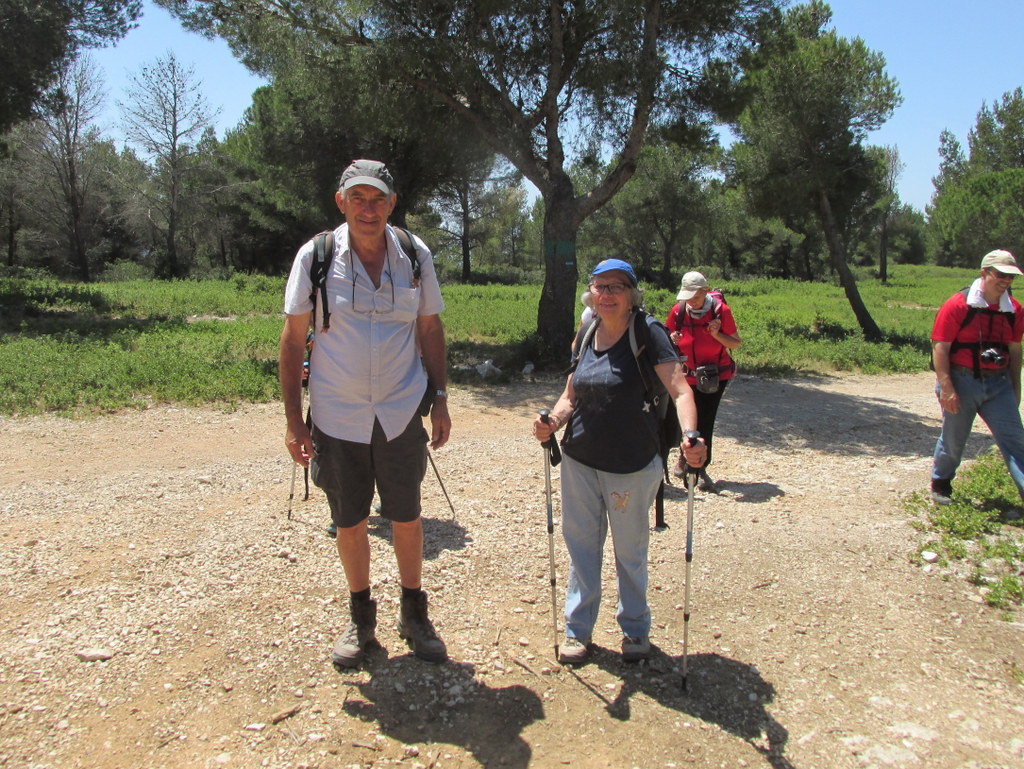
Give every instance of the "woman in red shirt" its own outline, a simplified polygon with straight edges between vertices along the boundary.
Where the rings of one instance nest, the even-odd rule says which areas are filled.
[[[700,272],[693,271],[684,274],[677,298],[678,302],[669,313],[666,324],[681,355],[685,357],[687,380],[693,389],[697,412],[697,429],[707,445],[707,460],[699,472],[699,489],[709,492],[717,492],[717,488],[705,470],[712,460],[712,444],[714,425],[721,399],[728,382],[735,376],[736,366],[729,352],[742,345],[731,310],[718,292],[710,292],[707,280]],[[698,368],[709,366],[717,369],[717,386],[705,376],[698,377]],[[676,477],[685,477],[685,468],[681,456],[674,471]]]

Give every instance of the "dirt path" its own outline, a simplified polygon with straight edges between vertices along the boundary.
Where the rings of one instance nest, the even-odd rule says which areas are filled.
[[[458,514],[454,521],[431,473],[425,483],[427,584],[436,623],[453,660],[437,667],[412,659],[394,630],[399,585],[385,525],[372,518],[375,585],[384,647],[362,670],[338,674],[329,663],[329,649],[345,621],[341,568],[325,533],[326,504],[318,491],[286,516],[289,481],[279,406],[252,406],[234,413],[168,408],[81,422],[44,418],[0,422],[0,766],[7,767],[634,767],[1024,767],[1024,689],[1013,676],[1024,669],[1024,627],[983,606],[973,586],[911,561],[919,538],[898,499],[924,487],[938,424],[930,376],[826,378],[783,383],[741,377],[726,393],[713,475],[724,491],[698,497],[695,523],[688,694],[680,691],[685,500],[680,490],[669,490],[669,531],[651,535],[651,595],[656,653],[650,664],[626,665],[619,660],[611,561],[592,663],[573,671],[554,664],[542,456],[527,427],[534,409],[552,404],[559,382],[453,392],[454,439],[435,458]],[[556,533],[559,610],[566,572],[564,549]],[[82,661],[90,649],[110,659]],[[970,450],[989,443],[979,431]]]

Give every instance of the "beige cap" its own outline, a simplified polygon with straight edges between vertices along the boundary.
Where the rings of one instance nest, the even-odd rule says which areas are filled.
[[[1003,250],[993,250],[984,256],[981,263],[981,269],[986,269],[990,268],[1005,274],[1024,275],[1024,274],[1018,266],[1014,256],[1009,251]]]
[[[700,290],[708,287],[708,282],[705,276],[699,272],[695,271],[691,271],[683,275],[681,283],[681,289],[677,295],[677,301],[686,301],[693,297]]]

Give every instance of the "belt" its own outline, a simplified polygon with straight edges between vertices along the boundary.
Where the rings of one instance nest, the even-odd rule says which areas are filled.
[[[987,378],[997,376],[1008,373],[1009,369],[1007,366],[1006,368],[996,369],[980,369],[979,373],[981,378]],[[974,376],[974,369],[969,366],[964,366],[957,364],[951,364],[951,369],[963,371],[968,373]]]

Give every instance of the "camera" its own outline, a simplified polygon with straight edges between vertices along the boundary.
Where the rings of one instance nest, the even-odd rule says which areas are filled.
[[[984,363],[997,366],[1003,366],[1006,362],[1006,356],[1001,352],[993,348],[984,349],[980,354],[980,360]]]

